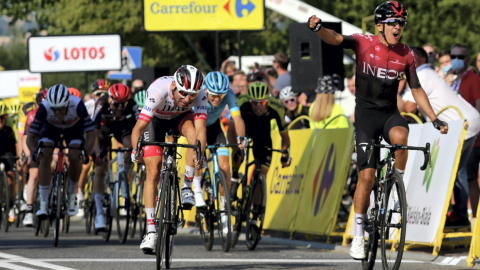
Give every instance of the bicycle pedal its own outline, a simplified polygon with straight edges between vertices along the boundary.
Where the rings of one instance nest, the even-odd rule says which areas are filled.
[[[182,228],[183,228],[185,224],[185,220],[183,219],[181,219],[177,221],[177,227]]]
[[[143,250],[143,254],[146,255],[154,255],[155,257],[155,251],[153,250]]]
[[[181,209],[183,210],[187,210],[188,211],[192,209],[193,207],[193,205],[183,205],[182,203]]]

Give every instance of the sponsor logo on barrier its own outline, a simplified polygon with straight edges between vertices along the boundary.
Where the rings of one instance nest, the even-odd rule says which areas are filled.
[[[270,194],[299,194],[300,190],[301,183],[304,177],[304,174],[283,174],[285,175],[280,174],[279,168],[276,167],[272,175],[270,187]],[[295,166],[294,172],[297,171],[297,166]]]
[[[432,214],[430,207],[409,206],[407,214],[407,223],[411,224],[420,225],[429,225]]]
[[[422,186],[426,186],[426,192],[428,193],[431,182],[437,159],[440,147],[439,148],[439,144],[440,138],[436,139],[430,149],[432,164],[426,168]]]
[[[313,184],[312,206],[314,206],[314,215],[315,217],[323,206],[332,186],[335,174],[335,147],[334,143],[332,143],[329,150],[323,157],[317,172],[314,179]],[[320,185],[318,188],[317,186],[320,180]]]

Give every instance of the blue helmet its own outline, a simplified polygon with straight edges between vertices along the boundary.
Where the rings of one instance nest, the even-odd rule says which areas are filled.
[[[224,74],[218,71],[214,71],[207,74],[205,82],[205,87],[211,92],[217,94],[226,94],[228,90],[230,85],[228,77]]]

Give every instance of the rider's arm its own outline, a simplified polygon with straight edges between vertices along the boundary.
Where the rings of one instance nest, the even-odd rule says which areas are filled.
[[[84,127],[84,131],[86,134],[86,140],[85,144],[84,149],[88,154],[91,153],[95,144],[95,129],[94,124],[89,115],[84,103],[83,102],[79,102],[77,108],[77,114],[79,117],[83,122]]]
[[[195,117],[194,123],[196,132],[197,138],[200,142],[201,143],[202,151],[201,155],[203,156],[204,151],[205,151],[207,139],[206,130],[206,119],[200,118]]]
[[[343,41],[343,35],[342,35],[338,33],[333,30],[325,28],[326,27],[321,27],[321,29],[317,32],[316,32],[321,39],[328,44],[335,45],[340,45]],[[311,16],[309,20],[309,26],[311,29],[315,28],[316,24],[320,22],[321,24],[321,19],[316,17],[317,16]]]
[[[282,150],[286,150],[290,145],[290,140],[288,132],[288,130],[282,132],[280,132],[280,134],[282,141]]]
[[[237,136],[241,137],[245,137],[245,124],[241,116],[240,108],[239,108],[235,94],[232,89],[229,89],[225,98],[227,98],[227,102],[230,112],[232,120],[233,119]],[[230,142],[234,143],[236,140]]]

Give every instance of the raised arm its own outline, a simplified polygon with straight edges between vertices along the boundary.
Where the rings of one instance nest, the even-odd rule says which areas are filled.
[[[309,23],[309,27],[312,31],[316,32],[321,39],[325,42],[331,45],[340,45],[343,41],[344,40],[343,35],[340,34],[336,32],[335,31],[321,26],[321,21],[322,20],[314,15],[309,18],[308,23]]]

